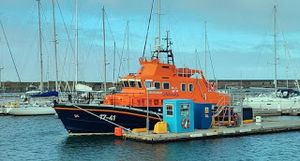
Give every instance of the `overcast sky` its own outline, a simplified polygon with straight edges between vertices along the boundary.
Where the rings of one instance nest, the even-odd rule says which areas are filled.
[[[283,79],[299,79],[300,75],[297,71],[300,67],[300,23],[299,19],[300,11],[300,0],[294,0],[201,0],[161,0],[161,35],[164,36],[166,30],[170,30],[170,35],[172,39],[176,66],[195,68],[195,50],[197,50],[200,66],[204,71],[204,21],[207,21],[207,34],[209,50],[207,57],[207,79],[257,79],[274,79],[273,24],[274,5],[277,5],[277,32],[278,78]],[[129,21],[129,33],[130,73],[135,73],[139,66],[138,58],[142,56],[143,49],[152,0],[79,0],[78,22],[79,26],[79,80],[88,81],[103,81],[103,54],[102,21],[102,9],[104,5],[106,12],[105,21],[107,46],[108,80],[112,81],[113,65],[113,44],[115,40],[117,46],[116,65],[116,77],[121,63],[119,76],[124,76],[128,73],[127,62],[126,22]],[[40,80],[37,4],[37,0],[10,0],[8,1],[0,1],[0,18],[3,24],[22,81],[36,81]],[[74,72],[75,0],[56,0],[55,8],[59,61],[58,59],[59,80],[73,80]],[[44,80],[54,80],[54,65],[52,11],[51,0],[41,0],[41,13],[43,44]],[[1,81],[17,81],[17,77],[1,28],[0,37],[0,65],[4,68],[1,73]],[[154,41],[157,31],[157,12],[155,3],[150,28],[146,54],[150,57],[150,52],[154,45]],[[287,48],[283,47],[286,40]]]

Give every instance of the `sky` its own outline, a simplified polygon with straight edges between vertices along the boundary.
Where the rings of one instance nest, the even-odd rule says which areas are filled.
[[[207,39],[206,74],[207,79],[274,79],[274,5],[277,5],[277,41],[278,79],[299,79],[300,75],[297,71],[300,67],[300,23],[299,19],[300,11],[300,1],[296,0],[196,0],[161,0],[161,37],[165,37],[165,33],[169,29],[173,44],[172,48],[176,67],[183,67],[196,68],[196,61],[200,69],[205,70],[205,59],[204,52],[205,36],[204,23],[206,22]],[[112,82],[115,65],[115,78],[124,76],[130,73],[136,73],[139,67],[138,59],[142,56],[152,1],[151,0],[90,0],[78,0],[78,41],[79,59],[78,80],[98,82],[104,80],[104,70],[102,12],[102,7],[105,8],[105,20],[107,80]],[[21,80],[25,82],[35,82],[40,80],[38,23],[37,0],[10,0],[8,1],[0,1],[0,19],[3,25]],[[58,56],[58,76],[61,81],[74,80],[75,63],[74,54],[75,30],[75,0],[55,0],[55,10]],[[52,0],[41,0],[42,45],[44,74],[44,80],[55,80],[52,5]],[[1,72],[1,81],[19,81],[7,47],[6,41],[1,27],[0,32],[0,67],[4,68]],[[154,46],[157,33],[157,6],[155,1],[149,31],[148,42],[146,46],[146,56],[149,57]],[[116,45],[116,55],[114,60],[114,41]],[[129,41],[129,48],[127,51],[127,34]],[[126,31],[128,21],[129,27],[129,35]],[[127,60],[129,54],[129,66]]]

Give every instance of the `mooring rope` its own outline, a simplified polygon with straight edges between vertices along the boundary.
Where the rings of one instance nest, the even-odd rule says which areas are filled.
[[[134,132],[128,128],[126,128],[120,125],[108,120],[104,118],[102,118],[99,116],[87,110],[73,104],[71,105],[79,109],[92,115],[98,118],[107,122],[123,129],[132,133],[136,133]]]

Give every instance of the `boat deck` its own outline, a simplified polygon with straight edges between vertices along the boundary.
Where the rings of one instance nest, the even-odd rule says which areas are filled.
[[[131,133],[127,132],[123,133],[123,139],[130,139],[144,142],[153,143],[166,142],[184,140],[201,139],[205,138],[224,137],[228,137],[259,134],[272,133],[300,130],[300,120],[289,120],[271,119],[266,118],[260,123],[256,123],[244,124],[239,127],[218,127],[211,129],[197,129],[193,132],[181,133],[171,133],[169,132],[165,134],[154,134],[153,131],[149,131],[149,135],[147,132]]]

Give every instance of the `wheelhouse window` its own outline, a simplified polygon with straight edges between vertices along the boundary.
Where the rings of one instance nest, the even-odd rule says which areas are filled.
[[[187,84],[183,83],[181,85],[181,90],[182,92],[186,92],[186,85]]]
[[[142,88],[142,84],[141,81],[137,81],[138,88]]]
[[[129,85],[128,81],[123,81],[122,85],[123,83],[123,87],[129,87]]]
[[[180,104],[180,116],[189,116],[190,114],[190,104],[185,103],[181,103],[183,104]]]
[[[130,86],[131,87],[135,88],[136,86],[136,84],[134,80],[130,80],[129,82]]]
[[[154,82],[154,85],[155,89],[161,89],[161,83],[159,82]]]
[[[169,90],[170,89],[170,85],[169,82],[164,82],[163,85],[163,89],[165,90]]]
[[[152,87],[152,80],[145,80],[145,84],[144,82],[145,88],[149,88]]]
[[[173,116],[173,104],[166,104],[166,115],[169,116]]]
[[[193,92],[193,84],[191,82],[189,85],[189,92]]]

